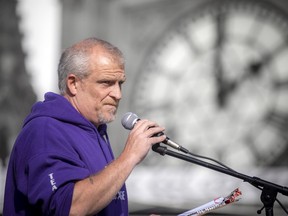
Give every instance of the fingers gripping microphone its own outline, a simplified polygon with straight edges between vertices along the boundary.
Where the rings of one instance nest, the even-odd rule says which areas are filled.
[[[135,114],[131,112],[128,112],[122,117],[121,122],[122,124],[125,129],[132,130],[135,124],[136,124],[138,120],[140,120],[138,116]],[[166,138],[163,142],[165,144],[173,148],[183,152],[185,153],[189,153],[189,150],[186,149],[180,145],[174,142],[167,137]],[[156,136],[160,136],[164,134],[162,132],[155,135]]]

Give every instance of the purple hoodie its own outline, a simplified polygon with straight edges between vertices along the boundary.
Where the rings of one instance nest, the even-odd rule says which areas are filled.
[[[98,129],[81,115],[64,97],[53,93],[46,93],[44,102],[39,102],[34,105],[30,114],[25,120],[23,128],[16,141],[11,154],[7,175],[4,202],[3,216],[30,215],[57,215],[62,216],[69,215],[71,205],[73,190],[75,182],[94,174],[105,168],[114,158],[109,142],[105,142],[104,136],[108,139],[106,131],[106,125],[101,125]],[[109,205],[96,215],[123,216],[128,215],[128,203],[125,185],[121,189]]]

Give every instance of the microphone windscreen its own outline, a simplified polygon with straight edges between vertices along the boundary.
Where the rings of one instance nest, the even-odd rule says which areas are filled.
[[[127,130],[132,130],[134,126],[138,119],[139,119],[137,115],[131,112],[126,112],[128,113],[124,114],[121,120],[121,122],[124,128],[129,129]]]

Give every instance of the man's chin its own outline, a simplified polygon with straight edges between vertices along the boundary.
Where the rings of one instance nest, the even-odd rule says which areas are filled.
[[[115,120],[116,119],[116,115],[117,109],[110,109],[110,110],[106,112],[99,115],[99,119],[102,124],[106,123],[104,124],[106,124],[111,122]]]

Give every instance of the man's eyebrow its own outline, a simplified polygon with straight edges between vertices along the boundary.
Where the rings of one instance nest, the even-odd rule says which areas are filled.
[[[109,81],[113,81],[118,82],[116,81],[123,83],[126,81],[126,76],[121,77],[113,76],[101,76],[103,77],[99,77],[98,81],[101,82]]]

